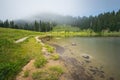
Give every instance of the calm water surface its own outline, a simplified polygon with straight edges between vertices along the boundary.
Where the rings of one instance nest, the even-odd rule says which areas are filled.
[[[81,54],[87,54],[91,56],[92,56],[94,62],[95,60],[96,62],[96,64],[100,64],[100,65],[104,66],[104,69],[109,76],[114,76],[115,78],[115,80],[120,80],[120,38],[118,37],[91,37],[93,38],[89,37],[71,37],[73,38],[68,38],[54,39],[53,42],[65,48],[66,51],[61,55],[71,56],[70,54],[78,59],[80,59],[79,56],[80,58]],[[77,46],[72,46],[72,43],[75,43],[76,45]]]

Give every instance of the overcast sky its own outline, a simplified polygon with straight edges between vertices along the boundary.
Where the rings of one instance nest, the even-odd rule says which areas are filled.
[[[115,10],[116,11],[120,9],[120,0],[0,0],[0,18],[1,20],[10,19],[18,19],[27,17],[43,12],[49,12],[56,13],[64,15],[81,16],[97,15],[97,14],[101,13]]]

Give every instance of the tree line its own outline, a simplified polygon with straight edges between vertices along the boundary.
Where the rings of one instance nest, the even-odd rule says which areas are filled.
[[[15,24],[15,22],[13,21],[6,20],[4,21],[0,20],[0,27],[7,28],[21,29],[28,30],[36,31],[43,32],[47,32],[52,30],[55,25],[56,27],[56,24],[54,23],[46,22],[42,22],[41,19],[38,23],[38,21],[35,21],[32,23],[19,24]]]
[[[77,16],[79,17],[66,16],[62,17],[63,19],[61,23],[60,24],[75,26],[81,29],[82,30],[86,29],[90,29],[96,32],[109,31],[120,31],[120,11],[119,9],[116,13],[115,11],[110,12],[102,13],[97,16],[93,16],[85,17],[87,16],[81,17]],[[58,21],[57,23],[58,18],[56,21],[56,22],[52,22],[52,21],[47,22],[39,20],[36,21],[36,19],[34,22],[30,22],[23,24],[19,24],[17,23],[16,25],[14,21],[7,21],[9,20],[4,21],[0,21],[0,27],[12,28],[19,29],[31,30],[36,31],[45,32],[50,31],[58,24],[59,26],[59,22]],[[59,19],[59,16],[58,17]]]
[[[91,29],[95,31],[95,32],[99,32],[107,30],[108,31],[120,31],[120,10],[116,12],[115,11],[103,13],[98,15],[99,16],[91,16],[87,17],[83,16],[85,17],[80,17],[76,18],[75,22],[72,24],[70,25],[76,26],[82,29]]]

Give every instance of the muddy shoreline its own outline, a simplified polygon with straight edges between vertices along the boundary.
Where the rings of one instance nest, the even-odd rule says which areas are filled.
[[[68,74],[65,74],[66,79],[69,80],[115,80],[115,78],[113,77],[106,77],[106,75],[105,71],[103,71],[104,66],[96,66],[90,65],[88,64],[92,63],[90,58],[92,58],[88,55],[82,56],[81,59],[82,57],[84,61],[79,61],[73,57],[64,56],[65,48],[60,46],[60,45],[48,42],[51,40],[50,37],[46,37],[41,39],[41,40],[43,40],[41,41],[48,44],[54,47],[55,47],[57,53],[59,53],[61,58],[61,61],[63,61],[64,65],[67,69],[68,70]]]

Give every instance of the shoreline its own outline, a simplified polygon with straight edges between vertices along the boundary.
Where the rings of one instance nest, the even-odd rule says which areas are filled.
[[[115,80],[115,78],[113,77],[107,76],[106,72],[102,69],[105,67],[101,65],[97,66],[91,65],[95,63],[95,62],[91,60],[92,58],[93,57],[87,54],[80,55],[82,56],[80,57],[84,60],[82,62],[82,60],[80,61],[73,57],[68,56],[70,57],[64,56],[63,52],[64,51],[60,52],[61,59],[63,62],[69,73],[70,74],[66,74],[70,77],[68,77],[69,79],[67,80],[82,80],[80,79],[85,80]],[[54,44],[54,42],[49,44],[49,45],[53,46],[51,45],[55,45],[52,47],[54,47],[60,51],[61,51],[61,46],[57,45],[59,44]],[[62,47],[64,50],[65,52],[65,49],[66,48]],[[74,55],[73,53],[72,55]]]
[[[66,57],[62,56],[62,55],[65,50],[66,49],[56,44],[50,43],[48,43],[46,44],[50,44],[49,45],[54,47],[56,52],[58,53],[59,51],[60,57],[60,61],[62,61],[64,65],[65,68],[67,68],[68,73],[67,73],[62,76],[66,77],[67,80],[94,80],[92,75],[86,73],[85,68],[82,66],[83,64],[74,58],[68,57]],[[47,43],[45,42],[45,38],[42,38],[42,42]]]

